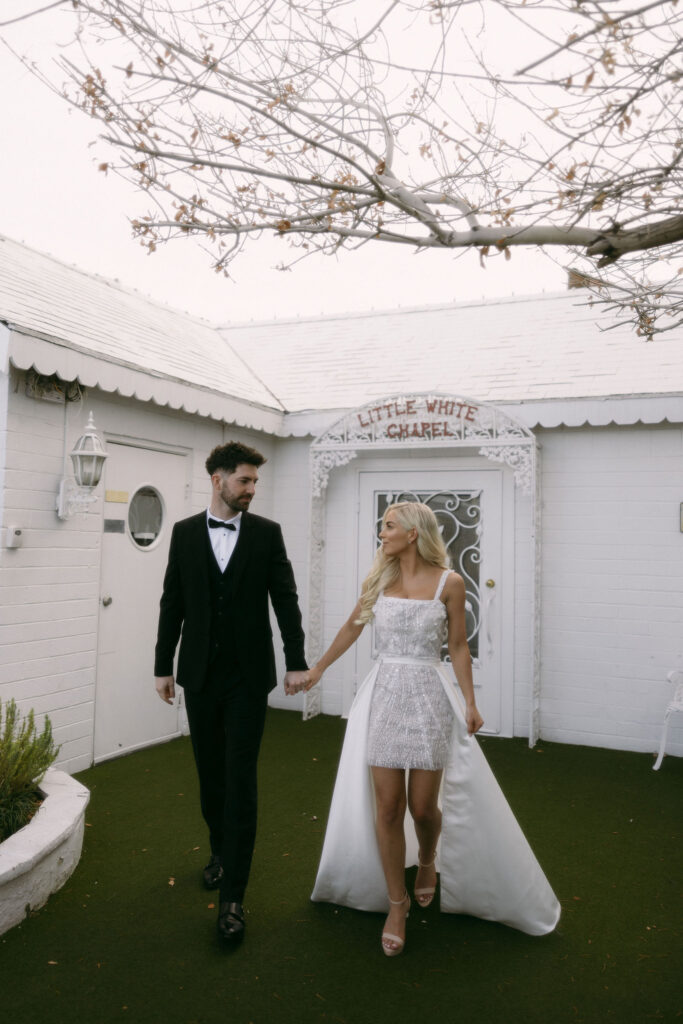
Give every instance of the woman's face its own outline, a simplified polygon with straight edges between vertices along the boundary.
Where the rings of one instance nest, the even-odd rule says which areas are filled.
[[[411,546],[417,535],[417,530],[413,527],[407,530],[400,524],[395,514],[390,512],[386,517],[379,535],[382,542],[382,547],[385,555],[394,557],[398,556]]]

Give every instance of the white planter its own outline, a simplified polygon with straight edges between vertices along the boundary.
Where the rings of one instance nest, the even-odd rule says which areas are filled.
[[[90,797],[89,790],[62,771],[49,768],[40,786],[44,799],[37,813],[27,825],[0,845],[0,935],[26,918],[29,912],[43,906],[51,894],[61,888],[75,868],[80,858],[83,840],[85,811]]]

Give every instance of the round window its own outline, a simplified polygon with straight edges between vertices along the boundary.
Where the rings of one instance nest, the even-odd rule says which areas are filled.
[[[128,521],[128,528],[132,539],[136,545],[142,548],[149,547],[157,538],[161,531],[163,516],[163,508],[161,498],[158,492],[152,486],[143,486],[136,491],[129,504]]]

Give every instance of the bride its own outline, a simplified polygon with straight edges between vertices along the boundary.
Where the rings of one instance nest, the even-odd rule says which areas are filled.
[[[313,899],[371,911],[389,908],[380,943],[387,957],[402,953],[411,901],[405,886],[405,866],[418,862],[413,898],[421,909],[431,905],[436,891],[438,861],[441,909],[500,921],[534,935],[552,931],[559,917],[559,905],[498,786],[473,735],[484,725],[475,701],[471,664],[465,629],[465,587],[461,576],[449,570],[447,553],[433,511],[421,503],[403,502],[386,509],[380,534],[381,546],[362,588],[360,600],[330,646],[297,689],[309,689],[356,640],[367,622],[375,620],[378,657],[373,669],[359,689],[350,712]],[[439,654],[445,640],[464,701],[464,709]]]

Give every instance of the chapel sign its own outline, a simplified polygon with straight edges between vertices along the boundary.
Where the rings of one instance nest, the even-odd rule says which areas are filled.
[[[528,490],[531,480],[531,450],[535,445],[535,440],[530,430],[497,407],[461,396],[436,393],[414,393],[388,397],[372,401],[346,414],[315,440],[311,447],[312,480],[314,497],[320,497],[326,488],[330,471],[348,463],[362,451],[422,447],[476,447],[479,453],[495,461],[504,462],[513,467],[516,481]]]
[[[460,438],[462,434],[461,426],[465,423],[475,423],[478,406],[464,400],[423,396],[416,396],[367,406],[355,412],[357,423],[361,429],[366,429],[374,425],[382,425],[386,437],[390,439],[407,440],[413,438],[428,440],[447,438]]]

